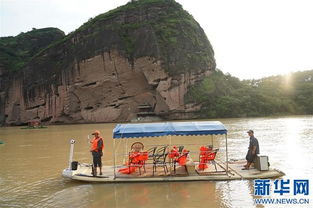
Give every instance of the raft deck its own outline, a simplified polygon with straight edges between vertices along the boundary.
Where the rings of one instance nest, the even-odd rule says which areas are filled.
[[[197,164],[194,164],[193,167],[188,166],[187,171],[184,166],[177,166],[176,171],[175,175],[172,167],[169,168],[169,172],[165,174],[162,167],[158,167],[153,177],[152,174],[152,166],[147,165],[145,173],[142,167],[141,170],[141,175],[138,169],[135,173],[129,174],[123,174],[118,172],[118,169],[123,168],[123,166],[116,167],[116,176],[114,179],[114,166],[103,166],[103,175],[94,177],[91,173],[91,165],[83,164],[78,165],[78,169],[74,171],[67,169],[63,170],[63,176],[75,180],[89,182],[121,183],[130,182],[168,182],[191,181],[222,181],[235,180],[252,179],[273,178],[277,178],[286,175],[281,171],[274,169],[270,169],[267,171],[260,171],[252,167],[250,170],[242,170],[244,162],[240,161],[235,162],[229,163],[229,171],[226,175],[226,168],[224,163],[218,162],[217,165],[217,171],[212,164],[204,171],[197,170]]]

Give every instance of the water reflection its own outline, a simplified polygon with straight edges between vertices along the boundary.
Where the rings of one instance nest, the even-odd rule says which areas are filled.
[[[246,207],[253,207],[254,205],[252,194],[253,194],[253,190],[251,190],[251,186],[253,188],[251,185],[252,181],[230,181],[226,182],[217,182],[217,191],[218,189],[221,193],[221,197],[222,201],[224,207]]]
[[[203,207],[204,204],[207,207],[220,207],[216,195],[215,183],[211,182],[202,183],[196,182],[194,183],[157,183],[113,184],[101,184],[93,185],[92,190],[89,192],[95,200],[91,200],[87,207],[95,207],[99,206],[108,207],[180,207]],[[111,194],[101,194],[107,189],[111,190]]]

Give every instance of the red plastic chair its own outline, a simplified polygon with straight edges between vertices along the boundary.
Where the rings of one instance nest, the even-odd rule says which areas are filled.
[[[199,166],[198,166],[200,170],[203,170],[207,168],[207,164],[210,163],[212,163],[215,167],[216,172],[217,170],[215,159],[218,149],[214,150],[210,149],[212,148],[204,147],[204,146],[200,148],[199,161]]]
[[[177,162],[180,166],[184,166],[185,167],[185,171],[186,171],[188,175],[188,170],[186,165],[187,159],[189,152],[188,150],[183,150],[180,156],[174,159],[173,163],[174,167],[174,174],[176,174],[176,164]]]

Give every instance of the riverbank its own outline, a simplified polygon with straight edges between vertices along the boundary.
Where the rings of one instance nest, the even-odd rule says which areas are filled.
[[[157,119],[150,119],[152,120],[146,119],[142,119],[144,120],[136,120],[128,122],[127,121],[123,122],[94,122],[74,123],[59,123],[61,122],[53,123],[43,123],[43,126],[47,127],[50,126],[75,125],[94,124],[109,124],[124,123],[128,123],[153,122],[157,122],[176,121],[191,121],[196,119],[173,120]],[[295,117],[313,117],[313,114],[274,114],[276,115],[265,116],[245,117],[229,117],[209,118],[199,118],[195,120],[205,120],[218,121],[228,119],[242,119],[269,118],[276,118]],[[27,124],[24,124],[20,125],[4,125],[0,126],[0,128],[3,127],[23,127],[27,126]]]

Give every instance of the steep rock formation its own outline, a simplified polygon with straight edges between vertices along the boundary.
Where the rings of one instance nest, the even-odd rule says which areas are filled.
[[[23,69],[10,78],[10,86],[7,92],[5,107],[5,123],[10,124],[22,124],[33,118],[39,118],[44,121],[58,123],[110,122],[129,121],[136,118],[137,109],[138,105],[145,104],[152,106],[155,113],[160,116],[173,119],[182,118],[188,118],[193,115],[188,113],[196,110],[201,106],[185,104],[184,98],[189,86],[201,80],[215,69],[215,63],[213,50],[203,31],[199,25],[179,4],[172,0],[139,0],[128,4],[92,19],[75,31],[35,56]]]
[[[10,84],[14,85],[13,81],[11,84],[12,79],[17,71],[21,70],[30,59],[35,55],[52,43],[56,41],[60,40],[65,36],[63,31],[56,28],[35,29],[35,27],[32,31],[20,34],[14,37],[1,37],[0,40],[0,124],[4,122],[5,118],[5,101],[8,96],[8,92]]]

